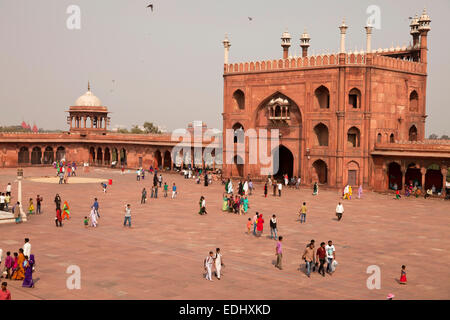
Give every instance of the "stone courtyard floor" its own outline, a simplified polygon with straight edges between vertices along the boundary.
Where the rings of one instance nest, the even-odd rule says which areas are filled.
[[[92,168],[90,173],[77,172],[80,177],[114,179],[105,195],[99,183],[75,184],[62,185],[24,180],[22,184],[25,210],[29,197],[44,196],[42,215],[32,215],[27,223],[0,225],[0,247],[5,255],[7,251],[15,252],[22,246],[24,237],[29,237],[36,258],[35,289],[21,288],[22,281],[7,281],[13,299],[383,299],[392,292],[396,299],[450,299],[449,255],[445,246],[449,243],[450,202],[439,199],[408,199],[394,200],[392,195],[366,192],[361,200],[344,201],[345,212],[342,221],[337,222],[334,211],[339,198],[338,190],[321,190],[318,196],[312,197],[312,187],[303,187],[299,190],[284,189],[281,197],[262,197],[262,185],[256,185],[256,193],[251,196],[249,213],[244,217],[221,211],[224,186],[218,183],[205,187],[176,174],[162,174],[170,186],[176,181],[179,193],[177,199],[163,198],[160,188],[158,199],[150,199],[146,205],[140,205],[141,188],[151,189],[152,175],[147,175],[144,181],[137,182],[133,171],[122,176],[119,170]],[[310,239],[315,239],[317,245],[323,241],[333,240],[336,248],[336,259],[339,264],[335,273],[324,278],[315,272],[307,279],[300,256]],[[210,282],[203,279],[203,258],[218,246],[222,249],[224,265],[222,280]],[[270,239],[269,219],[273,213],[277,214],[279,234],[284,236],[283,270],[274,269],[276,241]],[[72,219],[61,228],[54,227],[55,208],[53,200],[56,193],[69,202]],[[264,235],[260,239],[246,234],[246,222],[257,210],[265,219]],[[99,199],[101,216],[98,228],[84,228],[82,219],[88,215],[94,196]],[[66,286],[67,275],[66,270],[70,264],[81,267],[81,290],[69,290]],[[381,267],[381,289],[369,290],[365,284],[369,275],[365,272],[370,264]],[[16,169],[0,169],[0,186],[3,191],[9,181],[13,183],[13,202],[17,187]],[[50,168],[24,168],[25,177],[54,176],[54,170]],[[124,206],[128,202],[132,208],[132,229],[123,228]],[[296,214],[303,200],[309,208],[306,224],[300,224]],[[198,202],[201,195],[206,197],[208,216],[198,216]],[[398,284],[401,264],[407,265],[408,286]]]

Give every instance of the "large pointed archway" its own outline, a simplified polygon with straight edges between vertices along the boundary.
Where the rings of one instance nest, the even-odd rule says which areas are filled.
[[[288,148],[283,145],[281,145],[276,148],[272,151],[273,159],[272,157],[274,171],[273,173],[274,177],[283,177],[286,173],[289,177],[293,177],[294,164],[294,158],[292,152]]]

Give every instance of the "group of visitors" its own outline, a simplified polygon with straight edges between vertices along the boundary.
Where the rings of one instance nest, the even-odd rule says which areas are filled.
[[[70,208],[68,203],[66,199],[61,207],[62,200],[59,194],[55,194],[54,202],[56,207],[56,214],[55,221],[56,227],[62,227],[62,221],[66,219],[70,221]]]
[[[233,194],[229,194],[225,193],[223,195],[223,200],[222,211],[225,212],[233,212],[240,215],[245,214],[248,212],[249,206],[249,200],[247,196],[245,195],[241,196],[239,195],[235,195],[233,199]]]
[[[343,200],[348,199],[346,200],[351,200],[353,192],[352,190],[352,186],[348,184],[344,187],[343,194]],[[358,199],[360,199],[362,197],[363,191],[362,185],[361,184],[358,188]]]
[[[251,179],[247,179],[243,182],[241,179],[238,184],[236,192],[240,197],[245,196],[251,195],[254,189],[253,183]],[[234,192],[232,179],[229,179],[225,181],[225,192],[228,194],[233,194]]]
[[[56,174],[59,178],[59,184],[64,184],[68,183],[68,178],[72,176],[76,176],[76,163],[74,162],[71,163],[63,159],[63,160],[53,162],[53,166],[56,170]]]
[[[210,251],[208,256],[205,258],[203,263],[205,272],[205,276],[206,280],[208,280],[212,281],[212,273],[213,265],[215,268],[215,274],[217,279],[220,280],[221,278],[221,269],[225,266],[223,262],[223,258],[219,248],[216,248],[216,252]]]
[[[3,250],[0,248],[0,278],[4,278],[8,280],[22,280],[22,287],[34,288],[34,283],[32,275],[35,270],[35,259],[34,254],[31,253],[31,245],[28,238],[25,238],[23,247],[19,248],[18,252],[14,252],[12,256],[10,251],[6,251],[6,256],[4,260],[4,265],[2,265],[3,257]],[[2,284],[2,290],[0,293],[0,300],[11,300],[11,293],[6,288],[8,283],[4,282]]]

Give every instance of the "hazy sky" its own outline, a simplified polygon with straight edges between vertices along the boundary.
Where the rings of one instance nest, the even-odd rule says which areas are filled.
[[[131,125],[152,121],[169,129],[184,128],[191,120],[203,120],[211,127],[222,128],[223,82],[223,37],[228,32],[231,41],[230,62],[277,58],[281,57],[280,36],[286,27],[293,37],[291,52],[300,53],[299,38],[305,27],[312,38],[310,50],[319,53],[327,49],[336,52],[339,45],[339,25],[344,15],[349,26],[347,34],[347,48],[360,50],[365,48],[365,33],[363,28],[367,19],[366,9],[370,5],[378,5],[381,10],[381,29],[373,32],[373,48],[402,45],[410,42],[408,17],[422,12],[425,1],[327,0],[316,1],[284,0],[270,1],[250,0],[47,0],[0,0],[0,66],[2,82],[0,89],[0,125],[15,124],[25,120],[47,129],[67,129],[65,112],[87,89],[87,80],[91,81],[92,90],[111,111],[111,125]],[[429,36],[427,107],[427,133],[450,134],[450,105],[446,94],[450,93],[449,30],[450,0],[433,0],[426,3],[428,12],[432,20]],[[66,27],[67,7],[73,4],[81,7],[81,30],[70,30]],[[154,3],[154,13],[145,7],[150,3]]]

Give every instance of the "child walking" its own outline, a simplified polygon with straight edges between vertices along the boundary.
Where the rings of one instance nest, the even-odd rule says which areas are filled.
[[[402,265],[401,270],[401,276],[399,282],[401,284],[405,284],[407,283],[406,272],[406,266],[404,265]]]
[[[246,224],[247,228],[247,234],[250,234],[251,230],[252,223],[251,218],[248,218],[247,225]]]

